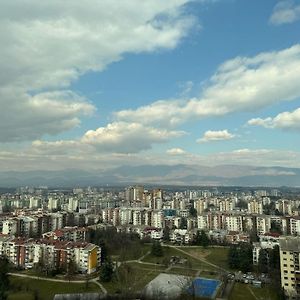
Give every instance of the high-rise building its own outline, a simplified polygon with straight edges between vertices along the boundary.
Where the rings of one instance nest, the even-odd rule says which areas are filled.
[[[280,255],[281,280],[281,284],[288,299],[300,299],[300,267],[299,263],[300,257],[300,237],[285,236],[279,239]]]

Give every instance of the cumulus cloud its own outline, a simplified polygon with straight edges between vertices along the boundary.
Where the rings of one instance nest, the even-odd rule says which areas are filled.
[[[278,25],[292,23],[300,19],[300,5],[298,5],[293,1],[287,0],[289,1],[281,1],[277,3],[273,10],[272,14],[270,18],[270,23],[274,25]]]
[[[231,133],[229,133],[227,129],[226,130],[214,131],[209,130],[204,133],[203,137],[197,140],[198,143],[204,143],[212,141],[214,141],[229,140],[235,137],[235,135]]]
[[[109,124],[105,127],[101,127],[96,130],[91,130],[85,133],[81,140],[83,143],[92,145],[101,151],[107,152],[108,151],[126,153],[132,153],[144,150],[151,149],[153,143],[163,143],[167,141],[171,138],[179,137],[185,134],[183,131],[172,131],[150,127],[137,123],[114,122]]]
[[[25,1],[16,0],[2,2],[0,12],[0,66],[1,70],[0,79],[0,101],[1,105],[0,122],[0,141],[28,140],[41,137],[45,134],[54,134],[71,128],[80,124],[80,115],[92,112],[94,108],[86,99],[66,91],[71,82],[88,71],[102,71],[108,64],[120,60],[123,54],[128,52],[135,53],[155,51],[161,49],[171,49],[175,47],[196,21],[193,17],[185,14],[184,5],[190,0],[162,1],[158,0],[148,1],[133,0],[127,1],[110,0],[100,1],[95,0],[85,1],[43,1],[33,0]]]
[[[172,149],[168,149],[166,152],[167,154],[172,155],[181,155],[186,154],[186,151],[181,148],[170,148]]]
[[[155,102],[150,105],[141,107],[135,110],[123,110],[115,113],[116,120],[129,121],[135,120],[144,124],[161,124],[165,126],[174,126],[191,119],[198,119],[215,116],[219,116],[235,112],[248,111],[255,111],[281,101],[289,101],[297,99],[300,95],[300,45],[297,44],[287,49],[277,51],[262,53],[254,57],[237,57],[225,62],[218,68],[216,73],[212,76],[204,89],[201,96],[193,98],[187,101],[181,100],[162,100]]]
[[[254,118],[248,121],[248,125],[261,126],[267,128],[277,128],[291,130],[299,130],[300,128],[300,108],[297,109],[291,112],[283,112],[277,115],[276,117],[272,118],[270,117],[262,119],[263,118]]]
[[[70,91],[57,91],[41,93],[31,96],[26,93],[22,94],[17,91],[13,91],[9,93],[0,89],[0,101],[1,105],[0,116],[0,142],[11,142],[36,139],[45,134],[54,135],[62,131],[70,129],[80,125],[80,116],[89,115],[93,113],[95,109],[93,105],[87,102],[85,98],[77,95]]]
[[[179,137],[186,133],[182,131],[173,131],[148,127],[138,123],[115,122],[99,128],[95,130],[88,130],[79,140],[66,140],[50,142],[38,141],[32,142],[32,148],[39,152],[44,152],[50,154],[60,154],[73,152],[82,153],[86,151],[92,152],[109,153],[136,153],[145,150],[151,149],[153,144],[158,144],[167,142],[169,139]]]

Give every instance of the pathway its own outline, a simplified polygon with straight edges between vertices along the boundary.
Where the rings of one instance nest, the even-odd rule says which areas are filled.
[[[34,279],[39,280],[57,282],[68,283],[72,283],[79,284],[86,283],[86,280],[68,280],[52,278],[48,278],[31,275],[26,274],[14,273],[8,273],[8,275],[18,277]],[[92,282],[96,284],[100,288],[103,293],[103,294],[107,294],[107,291],[101,283],[99,282],[97,277],[95,278],[89,279],[89,282]]]

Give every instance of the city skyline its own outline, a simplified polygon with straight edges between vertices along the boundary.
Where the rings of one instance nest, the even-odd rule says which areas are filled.
[[[15,1],[0,4],[1,43],[0,56],[0,99],[1,104],[0,121],[0,167],[2,171],[22,170],[107,169],[124,165],[185,164],[213,166],[222,165],[238,165],[300,167],[299,137],[300,105],[300,45],[299,40],[300,18],[300,1],[263,1],[213,0],[193,1],[185,0],[163,1],[59,1],[43,2],[31,0],[26,3]]]

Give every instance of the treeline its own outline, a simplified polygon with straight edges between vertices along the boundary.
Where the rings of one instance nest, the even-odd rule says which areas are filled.
[[[112,227],[112,228],[92,230],[89,236],[89,241],[101,247],[101,261],[104,262],[107,256],[118,256],[119,261],[134,259],[143,255],[143,247],[144,243],[151,240],[140,240],[139,236],[135,233],[117,232],[116,228]]]
[[[0,299],[3,300],[7,299],[7,295],[9,288],[10,284],[9,283],[9,279],[8,275],[9,269],[9,262],[7,258],[0,256]]]
[[[228,263],[230,268],[232,269],[236,269],[240,270],[245,273],[251,271],[253,267],[253,248],[251,244],[246,243],[242,243],[238,245],[234,245],[230,247],[228,255]]]

